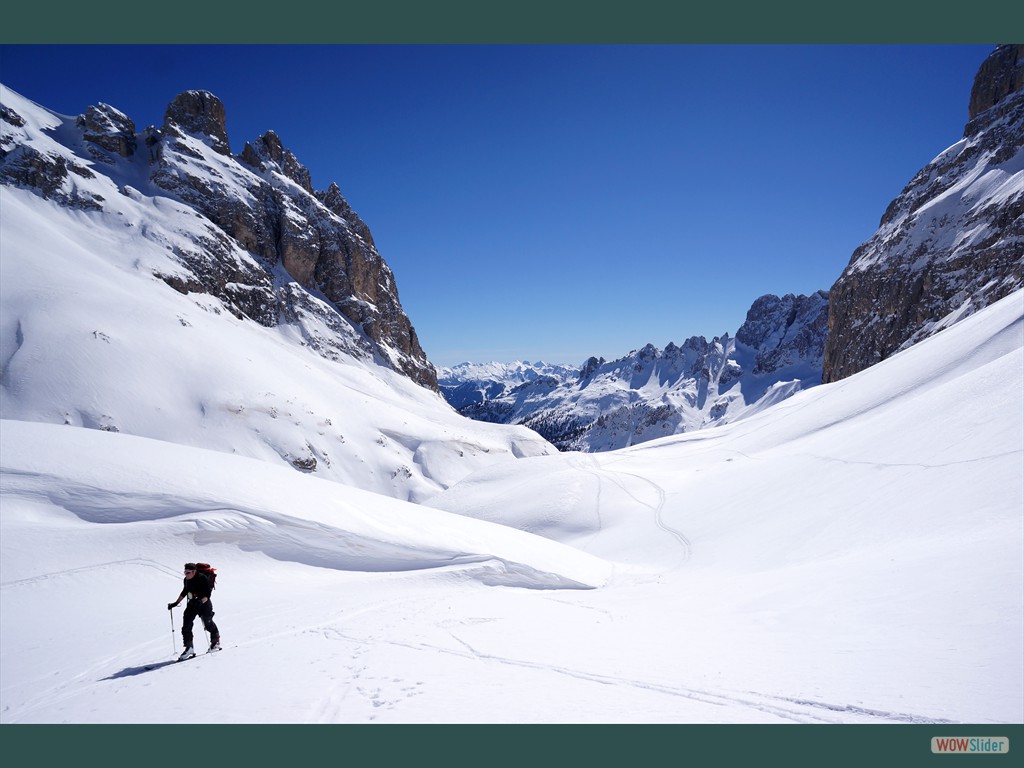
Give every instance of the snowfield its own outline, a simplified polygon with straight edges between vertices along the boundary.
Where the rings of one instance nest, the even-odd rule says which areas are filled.
[[[1024,723],[1024,293],[1019,292],[892,358],[840,382],[808,389],[744,421],[605,454],[506,455],[442,484],[421,480],[421,503],[294,470],[276,459],[198,448],[192,420],[176,442],[171,434],[141,434],[147,424],[172,424],[132,410],[136,434],[8,416],[7,402],[31,408],[31,391],[6,402],[0,430],[0,723],[190,723],[197,691],[231,691],[205,699],[208,719],[219,723]],[[214,603],[225,651],[178,664],[180,610],[166,611],[181,588],[181,565],[188,560],[210,561],[220,572]],[[47,324],[37,314],[35,328],[4,326],[4,378],[12,355]],[[338,390],[339,407],[360,410],[350,388]],[[104,340],[80,339],[74,343],[105,350]],[[404,421],[395,403],[388,419]]]

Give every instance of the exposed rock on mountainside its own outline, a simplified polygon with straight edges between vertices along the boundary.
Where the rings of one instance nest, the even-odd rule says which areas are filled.
[[[974,120],[978,115],[999,103],[1012,94],[1024,89],[1024,45],[1000,45],[982,64],[976,76],[971,92],[969,108],[969,119]]]
[[[366,228],[334,186],[315,194],[308,173],[272,132],[250,142],[241,156],[231,156],[219,101],[201,92],[186,93],[170,106],[164,126],[138,131],[125,114],[102,104],[77,117],[59,115],[0,85],[0,248],[0,409],[5,419],[99,430],[242,456],[399,499],[421,501],[496,463],[551,453],[556,449],[528,429],[471,422],[455,413],[431,386],[433,374],[399,305],[390,271],[380,258]]]
[[[96,147],[128,158],[135,152],[137,145],[136,130],[134,122],[121,112],[106,104],[99,104],[88,108],[84,114],[79,116],[76,123],[82,130],[84,139],[88,143],[86,148],[95,159],[105,161],[109,159]]]
[[[734,339],[728,334],[710,340],[692,336],[680,346],[671,343],[662,350],[650,345],[612,362],[591,357],[573,380],[542,375],[490,398],[464,406],[460,412],[477,420],[528,425],[562,450],[604,451],[616,449],[672,434],[734,421],[820,382],[828,312],[828,293],[821,291],[810,296],[763,296],[755,302]],[[449,378],[444,386],[461,395],[456,378]],[[486,395],[487,390],[475,385],[474,392]]]
[[[754,302],[736,336],[738,342],[757,351],[752,372],[756,374],[771,374],[803,360],[811,362],[820,368],[827,334],[827,311],[829,296],[824,290],[810,296],[796,296],[789,294],[782,298],[772,295],[762,296]]]
[[[70,208],[85,210],[100,210],[103,198],[88,190],[80,189],[74,182],[75,176],[85,179],[95,178],[95,174],[89,169],[86,161],[62,154],[43,151],[20,141],[25,134],[27,120],[10,106],[0,104],[0,120],[4,124],[0,134],[0,182],[31,188],[47,199],[52,199]],[[86,120],[80,117],[79,124],[84,128]]]
[[[963,138],[922,169],[887,209],[877,232],[855,251],[845,271],[831,290],[829,336],[825,351],[823,381],[837,381],[881,361],[1024,286],[1024,45],[1006,45],[998,47],[979,68],[970,98],[969,118]]]
[[[307,344],[330,359],[342,354],[373,358],[436,391],[436,376],[401,305],[392,272],[378,253],[365,223],[354,213],[333,182],[324,193],[314,191],[308,170],[285,148],[276,133],[268,132],[247,145],[239,156],[231,156],[224,105],[209,91],[186,91],[169,103],[161,129],[150,127],[138,135],[130,118],[104,103],[90,108],[71,123],[78,131],[54,131],[48,140],[61,146],[60,152],[25,138],[25,119],[7,106],[1,115],[6,124],[0,149],[0,181],[25,187],[69,207],[99,211],[105,199],[74,180],[104,174],[123,179],[125,162],[154,186],[149,192],[183,202],[208,222],[199,236],[191,234],[169,245],[183,270],[159,276],[178,291],[216,295],[233,313],[270,327],[283,323],[294,323]],[[143,194],[128,185],[119,184],[121,195]],[[333,311],[315,297],[326,297]]]
[[[206,91],[191,90],[181,93],[170,103],[165,113],[164,126],[165,134],[182,135],[193,135],[199,137],[209,146],[222,155],[230,155],[230,146],[226,126],[226,114],[222,102],[214,95]]]

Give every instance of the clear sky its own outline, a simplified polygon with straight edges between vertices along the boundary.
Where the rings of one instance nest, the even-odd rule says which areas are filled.
[[[856,248],[874,232],[885,209],[920,168],[962,136],[974,74],[994,45],[727,45],[511,46],[285,45],[139,46],[0,45],[0,83],[61,114],[75,115],[101,100],[129,114],[139,129],[161,123],[167,103],[181,90],[208,89],[224,101],[232,150],[271,129],[310,171],[316,189],[335,183],[370,228],[380,252],[395,272],[400,298],[432,363],[540,360],[578,364],[592,355],[613,359],[645,345],[735,332],[760,294],[809,293],[832,286]]]

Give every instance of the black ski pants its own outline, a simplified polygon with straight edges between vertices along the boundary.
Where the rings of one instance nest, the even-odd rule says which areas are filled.
[[[211,599],[204,603],[200,598],[187,601],[183,616],[182,635],[185,648],[193,647],[193,625],[196,617],[201,618],[203,625],[210,634],[211,644],[215,644],[219,639],[219,631],[213,620],[214,612]]]

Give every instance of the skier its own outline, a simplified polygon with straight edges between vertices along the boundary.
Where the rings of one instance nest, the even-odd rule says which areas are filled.
[[[220,633],[213,619],[214,612],[211,598],[211,588],[210,581],[204,573],[197,571],[195,563],[186,563],[184,567],[184,586],[176,601],[168,604],[168,611],[177,606],[185,596],[190,595],[183,616],[182,633],[184,649],[178,661],[194,657],[196,655],[193,648],[193,625],[196,615],[200,617],[206,630],[210,633],[211,644],[210,651],[220,651]]]

